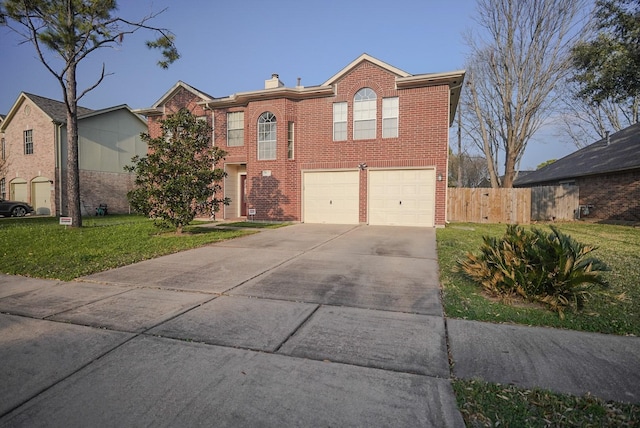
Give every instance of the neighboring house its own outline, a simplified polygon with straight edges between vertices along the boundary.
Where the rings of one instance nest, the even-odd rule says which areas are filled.
[[[640,123],[626,128],[579,150],[540,169],[518,178],[513,184],[518,187],[528,187],[554,185],[577,185],[579,190],[580,217],[614,221],[640,221]]]
[[[1,154],[7,161],[6,173],[0,180],[0,190],[5,189],[7,199],[25,201],[33,206],[38,215],[66,215],[68,206],[65,193],[67,151],[66,132],[66,108],[64,103],[39,96],[22,92],[0,125],[0,135],[3,141]],[[110,213],[127,213],[129,208],[126,192],[132,188],[135,176],[124,171],[124,165],[130,165],[132,156],[147,154],[147,146],[139,135],[147,131],[146,121],[125,105],[121,105],[99,110],[78,107],[78,117],[80,188],[81,207],[84,214],[94,215],[96,206],[107,204]]]
[[[258,220],[287,220],[314,223],[400,225],[433,227],[445,225],[449,129],[454,117],[464,77],[464,71],[413,75],[364,54],[319,86],[303,86],[285,87],[276,74],[266,81],[264,89],[214,98],[180,81],[150,108],[136,111],[148,117],[150,134],[155,137],[160,135],[159,121],[182,107],[188,107],[196,116],[205,117],[213,127],[214,143],[228,152],[223,167],[227,174],[223,184],[223,195],[231,199],[231,204],[223,208],[223,218],[249,217]]]

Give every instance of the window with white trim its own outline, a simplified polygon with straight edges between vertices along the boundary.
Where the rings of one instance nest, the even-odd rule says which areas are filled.
[[[333,104],[333,141],[342,141],[347,140],[347,102],[339,102]]]
[[[295,126],[294,122],[290,121],[289,123],[288,121],[287,138],[287,158],[290,159],[294,159],[294,146],[295,130]]]
[[[398,97],[394,97],[390,98],[383,98],[382,103],[382,138],[394,138],[398,137],[398,124],[399,106]]]
[[[354,125],[353,136],[354,140],[363,139],[376,139],[376,125],[377,97],[374,91],[370,88],[363,88],[357,92],[354,98]]]
[[[2,199],[6,199],[6,180],[7,179],[3,178],[1,179],[0,180],[0,198]]]
[[[6,143],[5,138],[1,138],[0,151],[1,157],[0,159],[5,160],[6,158]]]
[[[227,113],[227,146],[231,147],[240,146],[244,146],[244,112],[240,111],[241,112],[233,112]]]
[[[276,160],[276,141],[277,136],[276,132],[277,128],[277,124],[276,117],[270,112],[265,112],[258,118],[258,160]]]
[[[33,130],[25,130],[24,133],[24,154],[27,155],[32,154],[34,153],[33,138]]]

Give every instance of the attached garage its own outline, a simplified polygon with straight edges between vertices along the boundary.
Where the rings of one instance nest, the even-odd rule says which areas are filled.
[[[307,223],[353,224],[359,224],[359,171],[314,171],[303,173],[303,220]]]
[[[435,220],[435,187],[436,181],[434,169],[394,169],[390,170],[369,170],[368,201],[368,207],[369,225],[387,225],[410,226],[433,227]]]

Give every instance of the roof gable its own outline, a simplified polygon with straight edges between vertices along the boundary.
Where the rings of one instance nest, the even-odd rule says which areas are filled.
[[[517,179],[514,184],[519,186],[547,182],[572,179],[584,176],[624,171],[634,169],[640,169],[640,122],[626,128],[568,155],[538,170]]]
[[[26,99],[30,100],[34,105],[54,122],[60,124],[65,124],[67,119],[67,109],[65,103],[37,95],[23,92],[21,92],[6,117],[2,122],[2,129],[4,129],[15,115],[23,103]],[[93,110],[81,106],[77,106],[78,116],[92,112]]]
[[[186,90],[190,92],[199,98],[203,101],[210,101],[214,99],[214,97],[189,85],[182,81],[178,81],[175,85],[166,92],[152,107],[156,109],[164,104],[174,96],[181,88]]]
[[[408,77],[412,75],[400,69],[390,65],[371,56],[365,53],[364,53],[357,58],[321,85],[324,86],[328,86],[332,85],[343,77],[356,67],[362,62],[367,61],[399,77]]]
[[[78,116],[78,121],[107,114],[121,110],[123,110],[131,115],[140,122],[146,127],[147,123],[145,119],[138,114],[136,114],[127,104],[121,104],[123,105],[114,106],[98,110],[94,110],[88,113],[83,114]]]

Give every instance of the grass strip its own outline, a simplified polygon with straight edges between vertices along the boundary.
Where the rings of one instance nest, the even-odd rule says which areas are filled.
[[[38,218],[4,219],[0,220],[0,272],[8,274],[63,280],[67,281],[82,276],[129,264],[250,234],[255,232],[250,230],[209,228],[201,225],[186,226],[184,235],[175,235],[174,230],[159,230],[150,219],[139,216],[112,215],[103,217],[94,217],[83,220],[83,228],[67,228],[58,224],[58,218]]]
[[[632,404],[604,401],[589,395],[581,397],[555,393],[541,389],[522,389],[514,386],[489,383],[478,380],[453,380],[453,386],[459,408],[468,427],[547,427],[551,426],[584,427],[638,427],[640,419],[640,406]]]

